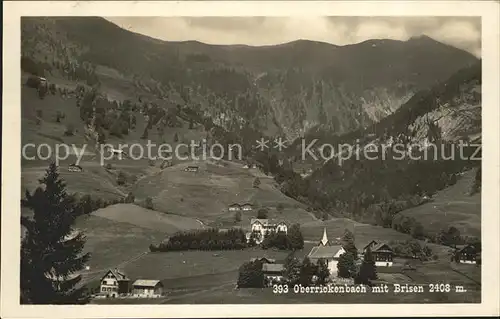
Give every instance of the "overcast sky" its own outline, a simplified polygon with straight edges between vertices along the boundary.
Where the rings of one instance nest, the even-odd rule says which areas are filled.
[[[424,34],[440,41],[468,51],[479,57],[481,53],[481,23],[480,18],[470,17],[282,17],[153,17],[113,17],[107,19],[126,29],[160,39],[170,41],[178,41],[195,40],[206,43],[215,44],[235,44],[262,45],[277,44],[302,39],[316,40],[341,45],[356,43],[369,39],[387,39],[406,40],[410,37]]]

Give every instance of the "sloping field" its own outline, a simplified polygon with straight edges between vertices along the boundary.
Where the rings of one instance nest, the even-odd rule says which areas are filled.
[[[200,161],[179,164],[165,169],[153,176],[149,176],[139,180],[132,190],[137,199],[152,196],[155,209],[160,211],[169,212],[180,215],[198,218],[208,223],[220,218],[228,220],[234,217],[234,213],[228,213],[228,206],[234,203],[252,203],[257,209],[263,207],[273,211],[280,202],[286,208],[293,212],[293,216],[287,217],[290,221],[299,222],[302,217],[306,221],[314,220],[305,210],[299,209],[302,205],[294,200],[285,196],[273,186],[270,178],[260,177],[261,185],[257,188],[253,187],[255,176],[251,170],[241,168],[239,164],[225,162],[225,166],[217,165],[207,161]],[[199,166],[199,172],[185,172],[184,168],[190,165]],[[256,215],[256,211],[245,215],[247,221]]]
[[[468,193],[475,177],[475,170],[471,170],[466,172],[457,182],[456,184],[439,192],[433,197],[431,202],[403,211],[400,214],[404,216],[412,217],[422,224],[425,230],[432,233],[436,233],[443,229],[453,226],[460,230],[462,235],[466,235],[480,237],[481,231],[481,194],[477,193],[471,196]]]
[[[152,210],[149,210],[133,204],[115,204],[94,212],[93,215],[113,221],[121,223],[126,223],[143,228],[162,232],[166,234],[171,234],[181,230],[198,229],[203,228],[202,224],[195,219],[185,217],[176,215],[163,213]]]
[[[95,195],[104,200],[108,200],[121,198],[127,195],[116,185],[116,178],[112,175],[106,172],[106,170],[95,162],[83,162],[79,164],[83,167],[83,172],[68,172],[67,167],[73,161],[65,161],[60,163],[59,170],[60,175],[67,185],[67,191],[70,193],[78,193]],[[49,165],[49,161],[38,161],[35,163],[29,163],[30,166],[26,165],[22,165],[21,179],[22,195],[27,188],[31,192],[39,186],[38,179],[43,177]]]
[[[124,222],[118,222],[91,214],[87,216],[82,216],[76,223],[77,228],[83,230],[87,238],[85,246],[85,250],[91,252],[92,254],[89,264],[92,272],[104,271],[108,268],[112,267],[116,267],[120,264],[140,254],[148,251],[149,244],[163,240],[166,233],[150,229],[143,228]]]

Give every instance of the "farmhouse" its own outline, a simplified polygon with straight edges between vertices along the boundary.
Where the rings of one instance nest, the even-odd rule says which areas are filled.
[[[394,253],[391,247],[388,245],[384,243],[378,243],[372,247],[370,247],[375,263],[376,266],[389,267],[393,265],[393,259]]]
[[[80,166],[75,164],[70,164],[68,168],[68,171],[73,172],[82,172],[83,170],[84,169]]]
[[[130,279],[122,272],[117,269],[112,269],[107,272],[101,279],[100,286],[100,294],[110,297],[116,297],[121,294],[126,294],[129,290],[129,285]]]
[[[163,293],[163,284],[158,280],[154,280],[138,279],[133,283],[132,288],[132,294],[137,297],[160,297]]]
[[[228,210],[231,211],[239,211],[241,210],[241,206],[239,204],[235,203],[230,205],[229,204]]]
[[[184,170],[184,171],[189,172],[198,172],[199,168],[198,166],[187,166]]]
[[[268,263],[264,263],[262,266],[262,273],[263,271],[265,281],[268,283],[268,286],[272,286],[273,284],[282,282],[284,278],[284,265],[282,264]]]
[[[317,246],[313,247],[309,253],[308,256],[312,263],[316,264],[321,259],[325,260],[331,276],[336,276],[337,272],[337,265],[339,257],[345,252],[344,248],[340,245],[332,245],[328,239],[325,227],[322,238]]]
[[[253,205],[249,203],[244,203],[246,204],[241,205],[241,209],[244,211],[249,211],[253,210]]]
[[[460,263],[471,264],[475,264],[477,263],[480,256],[481,250],[479,242],[478,244],[469,244],[464,246],[458,247],[455,253],[455,261],[459,262]]]

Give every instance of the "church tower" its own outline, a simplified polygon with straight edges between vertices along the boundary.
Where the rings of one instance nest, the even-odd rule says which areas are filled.
[[[330,243],[327,237],[326,227],[325,226],[322,238],[320,242],[319,241],[319,246],[330,246]]]

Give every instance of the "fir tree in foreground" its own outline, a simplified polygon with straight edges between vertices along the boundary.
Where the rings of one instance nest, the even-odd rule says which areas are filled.
[[[83,303],[87,301],[83,294],[83,288],[75,288],[81,279],[78,274],[90,257],[89,253],[83,254],[83,250],[85,242],[85,236],[72,227],[80,211],[73,196],[66,194],[66,185],[59,177],[56,164],[52,163],[47,170],[45,176],[39,180],[41,185],[31,194],[26,190],[26,198],[21,201],[21,205],[33,211],[33,218],[22,217],[21,222],[26,229],[26,235],[22,242],[21,251],[21,303],[42,304],[74,304]]]

